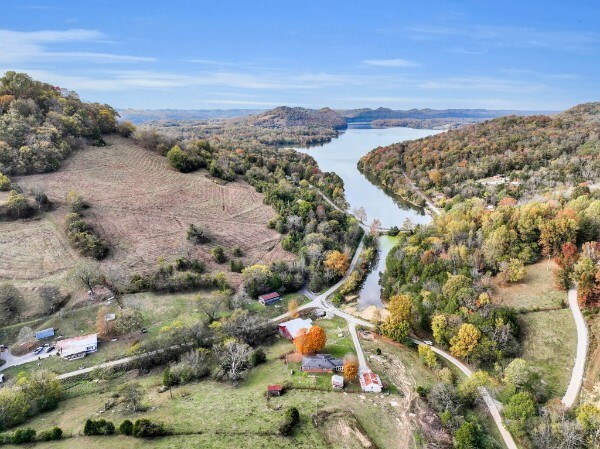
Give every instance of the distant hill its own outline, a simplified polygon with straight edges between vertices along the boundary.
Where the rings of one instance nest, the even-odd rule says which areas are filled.
[[[442,195],[449,198],[459,195],[463,197],[487,197],[493,204],[506,195],[517,198],[561,187],[569,187],[585,181],[596,183],[600,181],[600,103],[588,103],[576,106],[557,115],[511,116],[498,118],[417,140],[374,149],[359,161],[359,168],[370,178],[398,194],[408,194],[409,190],[404,177],[404,172],[419,187],[431,196]]]
[[[121,109],[117,110],[122,120],[128,120],[136,124],[158,120],[204,120],[242,117],[262,112],[262,109],[226,109],[204,110],[159,109],[129,109]]]
[[[526,111],[504,110],[470,109],[445,109],[441,110],[427,109],[394,110],[380,107],[376,109],[363,108],[363,109],[337,110],[337,112],[342,116],[346,118],[348,122],[353,122],[398,119],[438,119],[442,118],[465,119],[487,119],[510,115],[530,115],[539,114],[545,111]]]
[[[270,110],[247,116],[227,119],[199,120],[163,120],[146,122],[143,126],[156,128],[167,134],[185,139],[208,139],[222,146],[232,146],[244,148],[267,146],[284,146],[291,145],[304,146],[325,143],[338,136],[338,131],[347,128],[346,120],[330,108],[314,109],[281,106]]]

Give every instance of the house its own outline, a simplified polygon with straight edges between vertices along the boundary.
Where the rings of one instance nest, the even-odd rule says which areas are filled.
[[[332,382],[332,388],[335,389],[343,389],[344,385],[344,380],[343,376],[337,375],[333,375],[331,380]]]
[[[97,334],[86,335],[70,338],[59,341],[56,346],[59,354],[64,358],[68,360],[73,360],[82,358],[89,354],[97,351]]]
[[[302,359],[301,371],[313,373],[324,373],[343,372],[343,360],[334,358],[328,354],[315,354],[317,355],[305,356]]]
[[[259,302],[264,305],[269,305],[279,301],[282,299],[278,292],[272,292],[271,293],[265,294],[258,297]]]
[[[383,387],[380,379],[378,375],[367,369],[360,371],[359,376],[361,387],[363,392],[369,392],[380,393]]]
[[[303,329],[309,330],[312,326],[312,319],[307,319],[298,318],[285,322],[279,324],[279,330],[280,334],[287,338],[292,340],[298,336],[300,330]]]
[[[269,385],[267,388],[267,396],[270,397],[276,397],[281,396],[281,395],[283,391],[283,387],[280,385]]]
[[[54,328],[48,328],[35,332],[35,339],[40,340],[52,337],[55,335]]]

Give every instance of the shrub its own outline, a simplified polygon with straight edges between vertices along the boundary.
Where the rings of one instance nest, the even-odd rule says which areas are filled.
[[[49,429],[42,432],[38,435],[38,439],[41,441],[48,441],[59,440],[62,438],[63,432],[61,428],[59,427],[54,427],[51,429]]]
[[[132,435],[133,431],[133,422],[127,419],[120,424],[119,428],[119,432],[124,435]]]
[[[211,254],[212,254],[214,259],[217,263],[221,264],[227,261],[227,257],[226,257],[224,249],[222,246],[219,245],[217,246],[211,250]]]
[[[0,172],[0,191],[6,191],[10,190],[11,184],[11,180],[4,174]]]
[[[137,419],[133,425],[132,430],[132,435],[137,438],[151,438],[163,436],[168,435],[170,432],[166,429],[162,423],[153,422],[147,419]]]
[[[89,419],[85,421],[84,430],[84,435],[88,436],[93,435],[111,435],[115,433],[115,427],[113,423],[109,421],[103,419],[97,420],[93,420]]]
[[[132,122],[128,121],[123,121],[123,122],[117,125],[117,132],[122,136],[127,138],[129,137],[135,132],[136,128],[135,126]]]
[[[243,256],[243,252],[241,248],[238,246],[237,246],[233,248],[232,253],[235,257],[241,257]]]
[[[242,273],[242,272],[244,269],[244,265],[242,261],[231,260],[230,263],[230,271],[238,273]]]
[[[251,353],[250,356],[250,364],[254,367],[266,362],[267,358],[265,352],[261,349],[257,349]]]
[[[210,242],[210,236],[206,229],[196,225],[190,223],[187,233],[187,239],[196,244],[202,244]]]
[[[281,435],[288,436],[292,434],[294,429],[299,422],[300,417],[298,409],[295,407],[291,407],[286,410],[284,419],[283,423],[279,426],[279,432]]]
[[[23,429],[19,429],[14,432],[11,439],[12,444],[17,444],[30,443],[35,441],[36,431],[31,428],[27,428]]]

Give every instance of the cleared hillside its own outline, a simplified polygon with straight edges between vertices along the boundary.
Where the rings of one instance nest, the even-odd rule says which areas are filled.
[[[0,254],[0,275],[4,278],[40,278],[68,268],[77,262],[78,257],[70,252],[65,255],[61,225],[68,210],[64,199],[70,190],[76,190],[91,206],[85,213],[87,219],[113,246],[111,254],[103,263],[128,271],[143,271],[155,266],[158,258],[170,259],[185,255],[203,260],[211,271],[229,271],[227,266],[216,264],[209,251],[217,244],[229,249],[239,246],[244,254],[243,260],[247,264],[258,260],[287,259],[291,257],[279,246],[280,234],[268,228],[268,222],[276,215],[271,207],[263,204],[263,196],[245,182],[239,181],[222,185],[208,178],[206,172],[184,174],[171,169],[164,158],[140,147],[133,140],[112,135],[104,137],[108,146],[102,147],[87,146],[70,157],[58,172],[14,178],[26,190],[41,186],[57,208],[38,220],[15,223],[0,222],[0,230],[7,248],[18,249],[18,257],[11,250]],[[208,245],[195,245],[186,240],[186,230],[191,223],[205,227],[214,238]],[[235,284],[240,276],[230,272],[229,276]]]

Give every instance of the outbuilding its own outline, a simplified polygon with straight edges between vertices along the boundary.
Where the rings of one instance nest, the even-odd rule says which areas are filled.
[[[278,292],[272,292],[262,295],[260,295],[258,299],[261,304],[265,305],[269,305],[279,301],[282,299]]]
[[[339,375],[333,375],[331,380],[332,382],[332,388],[338,390],[343,389],[344,385],[344,380],[343,376]]]
[[[282,392],[283,392],[283,388],[282,386],[277,384],[278,385],[269,385],[267,388],[267,393],[268,397],[276,397],[281,396]]]
[[[55,333],[54,328],[47,328],[42,330],[35,332],[35,338],[38,340],[46,339],[47,338],[53,337]]]

